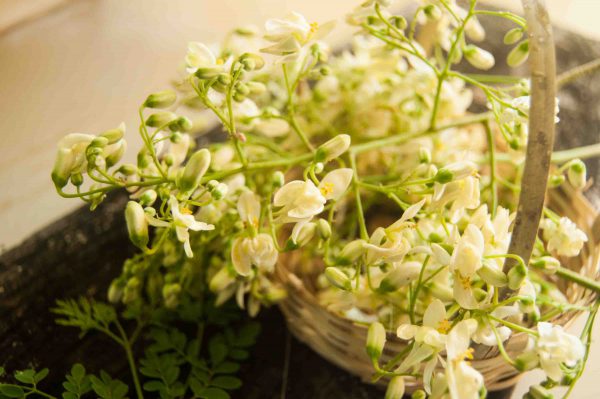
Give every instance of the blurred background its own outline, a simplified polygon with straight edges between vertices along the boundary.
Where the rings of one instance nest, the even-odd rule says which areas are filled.
[[[136,148],[136,109],[148,93],[166,88],[185,55],[187,42],[193,40],[209,43],[219,40],[226,31],[241,25],[252,24],[261,25],[268,17],[281,16],[292,10],[302,13],[310,20],[325,21],[336,18],[360,2],[344,0],[6,0],[0,0],[0,149],[0,251],[15,245],[40,228],[82,204],[78,201],[62,199],[56,195],[49,177],[55,154],[56,142],[64,135],[71,132],[96,133],[115,127],[123,120],[129,128],[128,140],[131,148]],[[547,0],[553,22],[557,25],[600,40],[600,0]],[[596,345],[586,372],[572,398],[600,398],[600,347]],[[519,0],[490,0],[490,5],[519,10]],[[331,37],[335,45],[348,39],[350,31],[339,26]],[[515,397],[521,397],[523,389],[537,377],[528,375],[518,388]]]

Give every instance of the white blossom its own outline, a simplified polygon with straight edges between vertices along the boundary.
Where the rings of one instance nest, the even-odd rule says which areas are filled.
[[[214,229],[214,225],[209,224],[195,220],[194,216],[185,208],[181,209],[177,200],[174,196],[171,196],[169,200],[169,205],[171,209],[171,213],[173,218],[173,225],[175,228],[177,239],[184,244],[185,253],[189,257],[193,257],[193,253],[191,247],[189,237],[189,230],[198,231],[206,231]]]
[[[548,377],[556,381],[560,381],[563,374],[561,368],[561,363],[568,367],[573,367],[583,358],[585,351],[584,345],[579,338],[564,331],[562,327],[553,325],[547,322],[539,322],[537,326],[539,336],[535,341],[534,349],[539,357],[540,365]]]
[[[561,217],[557,223],[550,219],[546,219],[542,221],[541,226],[543,230],[543,237],[547,242],[547,247],[550,252],[554,252],[558,255],[572,257],[578,255],[583,247],[584,244],[588,239],[584,232],[577,228],[576,224],[566,217]]]
[[[248,276],[252,270],[252,266],[256,266],[259,269],[268,272],[272,272],[278,257],[278,254],[272,238],[269,234],[261,233],[253,237],[238,237],[234,242],[232,246],[231,255],[232,262],[234,267],[239,274],[243,276]]]

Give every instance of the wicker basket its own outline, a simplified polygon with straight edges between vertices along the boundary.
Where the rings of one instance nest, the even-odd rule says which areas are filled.
[[[531,49],[530,62],[532,81],[532,101],[530,115],[530,131],[522,189],[513,236],[509,252],[518,254],[527,260],[530,256],[544,202],[559,214],[570,217],[590,238],[578,257],[563,261],[563,265],[594,279],[598,279],[598,263],[600,256],[600,220],[597,213],[581,193],[566,189],[554,189],[547,196],[545,184],[539,184],[547,180],[554,135],[555,60],[551,28],[543,0],[523,0],[525,14],[529,24]],[[315,264],[307,265],[297,254],[280,260],[275,277],[288,291],[288,297],[280,305],[292,334],[331,362],[366,381],[371,381],[374,370],[365,350],[367,329],[324,308],[317,299]],[[519,377],[518,372],[503,360],[496,348],[481,347],[476,353],[472,364],[484,376],[486,388],[490,391],[500,390],[513,386]],[[589,305],[595,300],[596,294],[572,283],[554,281],[572,304]],[[513,356],[518,355],[525,348],[528,338],[525,333],[516,333],[505,344],[506,351]],[[407,342],[389,334],[382,360],[387,361],[406,347]],[[576,318],[578,312],[565,312],[550,320],[556,324],[567,326]],[[416,379],[406,378],[406,391],[410,393],[421,386]],[[310,273],[302,273],[308,269],[312,269]]]
[[[295,337],[309,346],[329,361],[369,383],[374,372],[373,367],[365,351],[367,327],[352,322],[322,307],[317,300],[315,274],[302,274],[303,264],[298,256],[290,256],[278,265],[276,279],[286,287],[289,296],[279,305],[285,316],[289,328]],[[555,211],[570,218],[587,234],[589,239],[577,258],[571,258],[564,265],[596,280],[599,275],[597,264],[600,258],[600,220],[596,211],[582,194],[568,190],[555,189],[549,194],[548,205]],[[505,389],[515,384],[518,378],[517,371],[505,362],[494,348],[484,353],[477,353],[471,364],[479,370],[485,379],[486,388],[490,391]],[[571,304],[588,305],[595,299],[595,294],[575,284],[555,281]],[[387,361],[406,347],[406,342],[389,333],[382,361]],[[527,344],[527,336],[521,332],[513,335],[505,345],[507,352],[511,355],[518,355]],[[567,326],[576,318],[577,312],[562,313],[551,320],[554,323]],[[411,392],[420,386],[416,380],[406,378],[407,392]]]

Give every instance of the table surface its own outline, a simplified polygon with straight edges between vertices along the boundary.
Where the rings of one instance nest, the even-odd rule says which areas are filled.
[[[0,43],[0,132],[4,154],[0,164],[0,248],[13,246],[48,223],[60,218],[78,206],[78,202],[61,199],[53,191],[49,176],[55,153],[55,144],[64,134],[77,131],[95,133],[125,121],[130,128],[136,126],[135,110],[147,93],[165,88],[184,54],[189,40],[215,41],[226,31],[241,24],[252,23],[259,24],[268,17],[281,15],[290,10],[300,11],[312,20],[324,21],[337,16],[340,8],[348,8],[347,1],[288,0],[284,2],[277,0],[221,0],[217,2],[189,0],[105,0],[47,1],[49,12],[36,18],[25,18],[21,9],[11,21],[5,11],[11,11],[11,0],[0,0]],[[600,38],[600,27],[596,19],[600,12],[600,0],[550,0],[549,5],[553,18],[558,24],[592,37]],[[600,346],[595,346],[586,372],[573,397],[580,398],[596,398],[600,393],[600,388],[593,380],[600,378]],[[520,397],[526,385],[540,376],[530,374],[518,385],[515,397]],[[338,29],[333,37],[335,43],[347,39],[348,29]],[[519,3],[514,0],[493,0],[493,4],[514,7]],[[598,131],[586,132],[591,142],[598,142]],[[132,149],[139,144],[133,133],[128,136]]]

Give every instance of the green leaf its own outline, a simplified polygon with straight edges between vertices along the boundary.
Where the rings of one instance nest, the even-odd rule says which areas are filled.
[[[244,360],[248,358],[250,353],[246,350],[242,349],[232,349],[229,354],[230,357],[235,360]]]
[[[228,349],[226,345],[222,341],[219,336],[218,336],[210,340],[209,348],[209,352],[212,364],[216,365],[220,363],[224,360],[227,355]]]
[[[231,376],[217,376],[211,381],[211,385],[216,387],[225,389],[230,390],[234,390],[240,388],[242,384],[242,382],[239,378]]]
[[[0,367],[0,376],[4,376],[5,372],[5,371],[4,367]]]
[[[242,327],[239,332],[237,338],[235,342],[236,345],[242,347],[247,347],[252,346],[255,342],[257,337],[260,332],[260,324],[257,322],[250,322]]]
[[[97,395],[103,399],[124,399],[128,391],[128,386],[121,381],[113,379],[105,372],[101,370],[100,374],[100,378],[92,375],[90,377],[92,388]]]
[[[147,382],[143,385],[144,390],[151,392],[155,391],[159,391],[166,388],[164,384],[161,381],[155,380]]]
[[[240,368],[240,364],[239,363],[231,362],[224,362],[219,365],[212,370],[216,374],[228,374],[237,372]]]
[[[49,373],[49,369],[48,368],[44,368],[35,374],[34,379],[36,384],[38,383],[47,377]]]
[[[16,385],[2,384],[0,386],[0,394],[4,395],[5,397],[12,398],[23,398],[25,394],[22,388]]]
[[[33,385],[35,382],[35,370],[31,369],[26,369],[28,370],[16,371],[14,374],[15,379],[25,384],[28,384]]]
[[[203,399],[229,399],[230,395],[225,391],[219,388],[218,388],[210,387],[212,388],[207,388],[198,393],[198,396]]]
[[[78,399],[82,396],[87,393],[92,389],[91,384],[90,377],[86,375],[86,371],[84,367],[80,364],[76,364],[72,366],[70,373],[66,377],[66,381],[62,385],[66,391],[62,395],[64,399]]]

